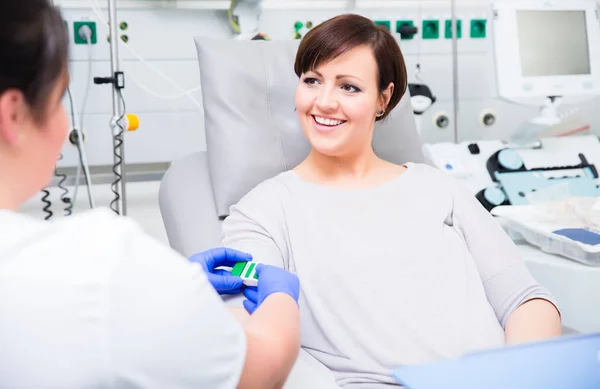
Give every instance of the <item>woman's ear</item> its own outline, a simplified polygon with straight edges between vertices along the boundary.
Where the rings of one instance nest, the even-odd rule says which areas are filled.
[[[384,111],[386,110],[390,100],[393,94],[394,89],[394,85],[391,81],[390,83],[387,87],[381,94],[380,109]]]
[[[16,145],[18,142],[20,137],[19,130],[23,123],[26,113],[26,106],[23,93],[15,89],[10,89],[0,95],[0,139],[12,146]]]

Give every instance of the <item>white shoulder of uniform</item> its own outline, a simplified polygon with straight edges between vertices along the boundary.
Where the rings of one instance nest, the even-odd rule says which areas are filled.
[[[69,388],[98,386],[110,382],[132,387],[233,389],[237,386],[245,359],[246,342],[243,330],[228,311],[200,268],[167,246],[147,235],[133,219],[116,215],[108,209],[97,209],[54,222],[38,223],[28,219],[28,232],[22,243],[6,251],[8,255],[0,260],[0,310],[5,315],[0,333],[0,375],[7,387],[56,387]]]
[[[64,231],[69,230],[76,230],[85,231],[88,233],[99,233],[111,235],[121,235],[122,233],[139,234],[144,234],[143,229],[134,219],[117,215],[111,210],[107,208],[97,208],[80,214],[75,214],[67,218],[54,222],[54,227]]]

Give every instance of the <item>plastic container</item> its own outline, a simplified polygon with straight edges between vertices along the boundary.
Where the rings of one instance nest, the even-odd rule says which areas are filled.
[[[504,225],[507,232],[512,239],[516,241],[524,241],[539,248],[546,253],[560,255],[590,266],[596,266],[600,267],[600,245],[593,246],[587,245],[577,242],[565,237],[532,227],[514,220],[508,219]]]
[[[579,242],[552,232],[566,228],[583,228],[596,232],[600,231],[600,200],[592,197],[572,197],[564,200],[542,202],[538,204],[519,206],[504,206],[493,208],[492,214],[501,218],[501,224],[511,238],[516,242],[523,241],[540,248],[544,252],[560,255],[590,266],[600,266],[600,244],[590,245]]]

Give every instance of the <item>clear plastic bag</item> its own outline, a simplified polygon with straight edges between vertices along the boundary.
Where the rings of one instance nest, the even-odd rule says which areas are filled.
[[[565,229],[585,229],[600,234],[600,201],[598,197],[568,196],[569,192],[565,186],[556,185],[558,187],[547,190],[543,193],[537,193],[531,197],[532,205],[508,206],[501,206],[493,209],[491,213],[500,218],[501,223],[511,238],[516,241],[525,241],[548,253],[558,254],[590,266],[600,266],[600,245],[591,245],[576,241],[554,232]]]
[[[538,220],[560,224],[570,225],[574,225],[596,231],[600,231],[600,198],[594,197],[585,197],[573,196],[569,184],[566,182],[551,187],[534,192],[531,192],[526,195],[530,204],[535,205]]]

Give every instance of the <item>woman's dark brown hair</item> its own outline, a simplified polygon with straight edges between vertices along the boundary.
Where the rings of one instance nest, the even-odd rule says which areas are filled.
[[[390,82],[394,84],[394,89],[392,95],[383,115],[375,119],[379,120],[384,119],[398,103],[406,91],[407,85],[407,75],[405,62],[398,44],[393,36],[384,27],[376,25],[369,19],[355,14],[343,14],[330,19],[318,25],[307,33],[300,44],[296,56],[294,68],[296,74],[299,78],[305,72],[314,70],[322,64],[332,60],[357,46],[366,45],[372,49],[378,68],[378,87],[381,93],[387,88]]]
[[[56,83],[67,70],[68,52],[68,36],[65,25],[59,11],[46,0],[0,0],[0,94],[11,88],[21,90],[35,118],[39,120],[44,118],[48,102],[48,97],[54,89]]]

